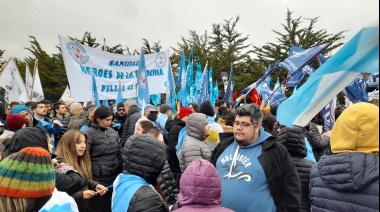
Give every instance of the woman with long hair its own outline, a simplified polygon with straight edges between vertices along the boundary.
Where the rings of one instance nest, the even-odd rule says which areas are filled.
[[[76,130],[68,130],[62,137],[58,146],[56,153],[58,160],[71,165],[77,171],[82,175],[84,182],[84,186],[81,191],[79,191],[73,195],[72,195],[78,205],[79,211],[84,212],[89,211],[89,200],[96,195],[101,195],[106,194],[107,188],[100,184],[92,180],[91,160],[87,145],[87,135],[80,131]]]

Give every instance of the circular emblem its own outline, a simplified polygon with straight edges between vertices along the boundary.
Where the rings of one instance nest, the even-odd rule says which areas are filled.
[[[79,64],[85,64],[88,60],[89,58],[87,54],[86,53],[85,49],[80,45],[74,42],[70,42],[66,44],[68,50],[71,57]]]
[[[165,65],[167,61],[167,58],[165,53],[161,52],[157,54],[155,59],[155,63],[158,68],[163,68]]]
[[[142,70],[140,77],[139,81],[140,79],[140,88],[142,89],[146,89],[146,83],[145,70]]]

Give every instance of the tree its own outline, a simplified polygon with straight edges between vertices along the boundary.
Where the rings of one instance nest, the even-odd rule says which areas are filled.
[[[1,72],[2,67],[6,62],[7,61],[2,61],[0,60],[0,74]],[[0,59],[2,59],[3,57],[3,53],[4,55],[5,50],[1,50],[0,48]]]
[[[272,30],[278,37],[276,38],[277,42],[270,42],[261,47],[253,46],[254,50],[252,52],[258,57],[257,62],[266,67],[274,64],[276,60],[282,61],[286,59],[291,46],[295,45],[300,47],[306,49],[319,45],[323,44],[337,41],[344,38],[343,33],[346,31],[341,31],[335,34],[328,34],[326,30],[324,29],[319,30],[315,29],[315,26],[318,21],[319,17],[311,18],[304,18],[308,23],[308,25],[304,27],[300,26],[303,24],[302,17],[294,18],[292,16],[293,12],[288,9],[286,16],[286,24],[281,24],[285,32],[281,32],[277,30]],[[279,71],[275,71],[272,75],[273,78],[285,76],[287,75],[287,71],[283,69]],[[334,43],[327,49],[325,53],[329,53],[333,50],[343,45],[342,41],[337,43]],[[317,68],[315,63],[313,64],[314,68]]]

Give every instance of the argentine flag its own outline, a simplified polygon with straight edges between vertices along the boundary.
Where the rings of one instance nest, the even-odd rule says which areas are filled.
[[[308,79],[291,97],[279,105],[277,113],[277,120],[282,124],[290,127],[294,125],[301,126],[306,126],[315,115],[324,107],[341,91],[362,72],[369,73],[375,73],[379,72],[379,26],[377,21],[374,25],[363,28],[334,55],[328,60],[315,72]]]

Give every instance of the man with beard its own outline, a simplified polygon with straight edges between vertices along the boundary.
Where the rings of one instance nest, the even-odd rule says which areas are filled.
[[[44,103],[41,101],[36,103],[31,107],[34,117],[40,120],[41,120],[45,121],[49,123],[52,120],[49,118],[47,118],[47,110]]]
[[[117,108],[116,111],[112,125],[114,130],[118,132],[120,139],[121,137],[123,132],[126,119],[127,115],[127,113],[123,102],[121,102],[117,104]]]
[[[217,169],[222,182],[222,191],[223,201],[222,206],[229,208],[235,211],[300,211],[301,187],[301,182],[293,161],[285,147],[278,143],[274,137],[264,131],[262,124],[263,114],[259,107],[255,104],[249,104],[239,107],[236,111],[236,115],[233,132],[230,137],[221,140],[215,149],[210,160]]]

